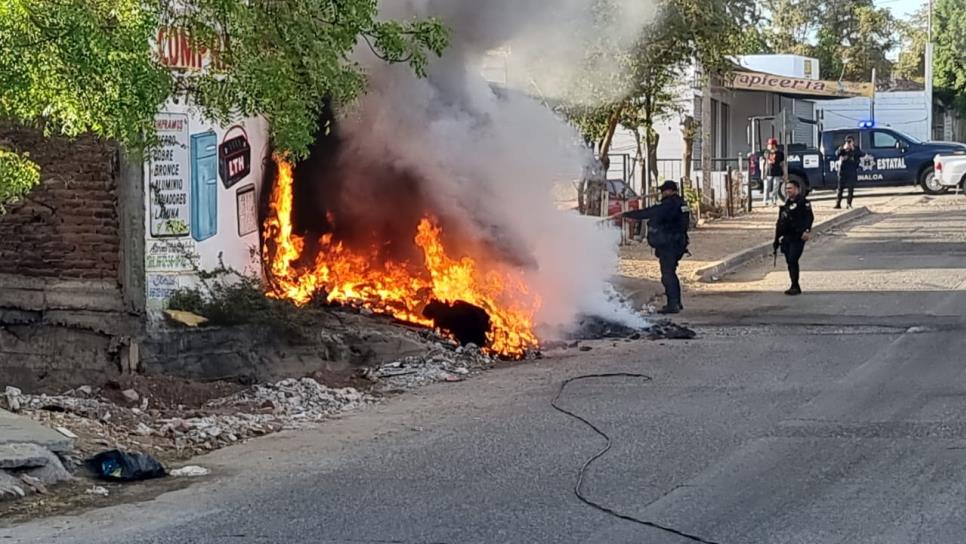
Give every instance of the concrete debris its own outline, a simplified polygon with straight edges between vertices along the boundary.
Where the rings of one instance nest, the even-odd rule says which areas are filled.
[[[77,440],[78,436],[65,427],[60,426],[55,428],[56,431],[68,438]]]
[[[131,403],[138,403],[140,400],[140,395],[135,390],[131,389],[123,390],[121,394],[125,399]]]
[[[176,477],[198,477],[207,475],[210,473],[209,469],[200,466],[190,465],[170,471],[170,475]]]
[[[23,444],[12,444],[0,445],[0,469],[17,469],[41,467],[48,463],[49,451],[39,445],[25,443]]]
[[[23,483],[31,490],[35,493],[42,494],[47,494],[47,490],[46,486],[42,480],[38,478],[31,476],[27,474],[23,474],[20,478]]]
[[[109,491],[105,487],[99,486],[93,486],[86,490],[85,493],[94,496],[106,497],[109,495]]]
[[[21,405],[19,399],[22,395],[22,391],[16,387],[8,386],[5,389],[5,396],[7,407],[11,412],[17,412],[21,410]]]
[[[430,383],[460,381],[467,375],[493,366],[495,361],[474,345],[459,346],[454,342],[436,342],[427,355],[408,357],[381,365],[364,373],[364,377],[379,384],[379,389],[383,391],[406,390]]]
[[[47,463],[42,466],[25,470],[22,473],[38,480],[44,484],[50,486],[60,483],[69,481],[73,479],[72,475],[67,471],[59,457],[53,453],[48,451],[47,454]]]
[[[134,430],[134,433],[141,436],[148,436],[152,435],[156,431],[149,426],[142,422],[139,422]]]
[[[0,501],[22,498],[26,496],[26,493],[22,486],[22,483],[20,479],[0,469]]]

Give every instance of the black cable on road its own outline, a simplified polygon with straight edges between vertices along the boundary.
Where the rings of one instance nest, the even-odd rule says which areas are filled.
[[[571,411],[561,407],[558,402],[569,384],[579,381],[591,379],[616,378],[629,378],[640,379],[646,382],[653,381],[650,376],[634,373],[606,373],[602,374],[590,374],[573,377],[562,382],[558,391],[551,404],[554,409],[583,423],[606,441],[606,445],[584,463],[578,472],[574,493],[579,500],[591,507],[614,517],[679,536],[686,539],[702,544],[718,544],[718,543],[669,527],[653,522],[639,519],[632,516],[620,513],[608,507],[602,505],[586,497],[583,493],[582,488],[585,476],[591,465],[611,450],[613,442],[610,437],[587,419]]]

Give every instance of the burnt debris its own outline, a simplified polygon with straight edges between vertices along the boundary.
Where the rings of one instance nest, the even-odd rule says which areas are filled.
[[[489,315],[484,309],[464,301],[457,301],[451,304],[445,303],[434,299],[423,310],[423,316],[434,321],[435,327],[451,334],[463,345],[473,344],[484,347],[487,343],[487,335],[491,329],[491,321]]]
[[[691,329],[668,320],[652,321],[648,327],[640,328],[632,327],[597,316],[584,315],[578,319],[577,328],[569,335],[568,340],[628,339],[635,340],[646,339],[650,340],[673,339],[693,339],[698,335]]]

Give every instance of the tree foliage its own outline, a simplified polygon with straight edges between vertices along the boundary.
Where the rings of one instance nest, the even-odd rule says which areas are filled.
[[[937,93],[958,110],[960,114],[966,116],[966,0],[937,0],[934,9],[934,81]]]
[[[722,72],[730,69],[732,56],[753,50],[758,37],[753,30],[756,17],[756,3],[752,0],[658,0],[658,18],[651,22],[642,22],[640,38],[630,49],[609,41],[608,25],[612,23],[613,7],[608,0],[597,0],[598,12],[596,38],[586,49],[585,64],[594,64],[605,58],[617,66],[608,80],[587,78],[572,93],[575,98],[564,110],[589,141],[604,149],[617,123],[623,120],[630,124],[642,114],[651,113],[647,118],[653,119],[674,106],[671,83],[681,82],[685,68],[695,62],[713,71]],[[621,93],[611,100],[600,102],[588,101],[584,97],[600,95],[594,91],[601,86],[621,89]]]
[[[899,54],[893,69],[893,77],[923,83],[925,75],[925,56],[928,28],[928,8],[924,6],[918,10],[907,20],[898,21],[900,48]]]
[[[898,23],[887,9],[876,7],[874,0],[856,0],[845,2],[838,0],[765,0],[764,5],[767,16],[767,25],[764,33],[767,51],[810,56],[820,60],[821,75],[824,79],[861,81],[870,80],[874,68],[881,77],[888,77],[893,66],[887,55],[899,45],[897,38]]]
[[[40,126],[47,132],[75,136],[87,132],[116,141],[135,151],[153,143],[153,117],[172,93],[193,104],[209,119],[221,122],[235,116],[263,116],[269,121],[274,146],[297,157],[304,156],[313,139],[324,98],[332,98],[337,105],[349,102],[364,89],[365,73],[350,55],[359,44],[365,44],[387,62],[407,63],[422,76],[430,54],[441,55],[449,36],[439,20],[379,21],[377,0],[0,0],[0,117]],[[208,50],[215,62],[209,69],[193,73],[168,69],[161,60],[154,42],[162,28],[180,28],[194,50]],[[11,182],[3,177],[0,187]],[[11,160],[8,152],[0,160]]]

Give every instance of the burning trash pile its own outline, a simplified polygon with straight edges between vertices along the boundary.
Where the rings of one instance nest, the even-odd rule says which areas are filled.
[[[276,157],[278,175],[274,181],[264,233],[263,257],[269,277],[269,295],[303,305],[318,297],[327,302],[387,315],[404,322],[441,330],[464,344],[475,344],[490,354],[507,358],[522,358],[530,351],[539,348],[533,322],[540,300],[530,293],[521,279],[506,271],[493,268],[484,271],[471,257],[452,258],[441,241],[442,228],[427,216],[419,220],[411,242],[422,252],[419,262],[389,260],[378,245],[362,250],[350,249],[344,242],[335,240],[331,231],[323,234],[310,246],[315,248],[314,258],[306,259],[309,243],[294,232],[293,221],[294,178],[292,164]]]
[[[500,359],[521,359],[539,351],[541,341],[565,339],[582,315],[604,315],[631,327],[645,327],[643,318],[606,300],[606,290],[617,267],[619,232],[557,207],[552,195],[562,186],[572,187],[596,159],[574,128],[532,93],[535,80],[540,80],[541,97],[566,98],[565,83],[588,80],[576,67],[574,38],[596,14],[586,2],[571,2],[550,14],[537,0],[496,0],[488,2],[380,2],[380,12],[389,17],[439,17],[452,29],[450,49],[429,64],[425,77],[417,77],[405,66],[388,64],[361,51],[355,61],[366,70],[366,92],[349,104],[321,104],[317,135],[304,156],[272,156],[267,162],[260,206],[261,260],[268,296],[303,306],[326,305],[380,315],[428,329]],[[481,75],[487,53],[508,44],[530,60],[527,82],[510,82],[498,89]],[[635,45],[641,27],[636,24],[611,28],[621,45]],[[620,2],[621,12],[640,22],[650,11],[629,0]],[[612,98],[595,90],[588,99],[609,102]],[[555,57],[538,59],[527,52]],[[560,17],[548,25],[547,16]]]

